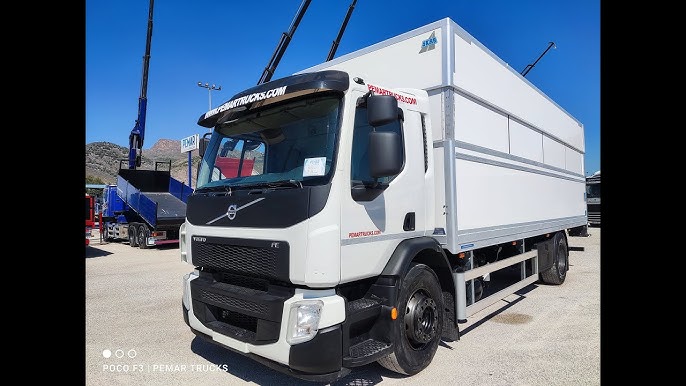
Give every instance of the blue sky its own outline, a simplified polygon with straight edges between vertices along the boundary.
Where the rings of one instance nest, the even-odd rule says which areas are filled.
[[[552,40],[555,44],[527,75],[527,79],[585,126],[585,172],[589,175],[600,169],[600,0],[497,0],[461,1],[457,0],[407,1],[358,0],[336,53],[337,57],[444,18],[449,17],[513,68],[520,71],[539,57]],[[212,107],[216,107],[240,91],[256,84],[274,52],[283,32],[287,31],[303,0],[224,1],[216,0],[157,0],[154,5],[153,28],[147,97],[148,101],[144,150],[150,148],[159,139],[180,139],[207,130],[197,125],[198,118],[208,110],[208,90],[197,86],[198,81],[222,86],[221,91],[211,91]],[[128,137],[137,117],[148,16],[149,0],[86,0],[86,143],[105,141],[128,147]],[[324,61],[349,7],[351,0],[312,0],[272,79],[286,76]]]

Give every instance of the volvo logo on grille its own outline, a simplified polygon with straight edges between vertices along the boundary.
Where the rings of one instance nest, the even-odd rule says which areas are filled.
[[[236,217],[237,211],[237,205],[235,204],[233,204],[229,206],[227,212],[227,217],[230,219],[228,220],[232,220]]]
[[[203,237],[193,236],[193,240],[195,241],[202,242],[206,242],[206,237]]]
[[[219,216],[207,222],[208,225],[213,223],[227,216],[230,221],[236,218],[237,212],[258,202],[264,200],[264,197],[252,201],[239,207],[235,204],[230,204],[226,212]]]

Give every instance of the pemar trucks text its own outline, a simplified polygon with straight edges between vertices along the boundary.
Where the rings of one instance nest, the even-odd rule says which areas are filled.
[[[351,369],[375,361],[396,372],[412,376],[430,365],[440,341],[459,340],[459,325],[476,312],[533,283],[563,285],[568,269],[568,231],[586,225],[583,125],[450,19],[446,18],[294,74],[247,89],[199,118],[198,125],[213,129],[200,166],[196,191],[188,198],[185,223],[180,227],[180,256],[194,268],[183,279],[182,317],[196,335],[300,379],[329,382],[347,375]],[[226,177],[217,166],[224,158],[237,158],[239,171]]]

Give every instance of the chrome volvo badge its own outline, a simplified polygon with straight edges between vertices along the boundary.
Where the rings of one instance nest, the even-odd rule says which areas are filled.
[[[230,219],[228,220],[232,220],[236,217],[237,211],[237,205],[235,204],[233,204],[229,206],[227,212],[227,217]]]

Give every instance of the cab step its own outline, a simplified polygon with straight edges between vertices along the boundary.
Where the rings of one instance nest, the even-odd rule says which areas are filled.
[[[393,348],[392,344],[379,341],[372,339],[367,339],[350,347],[349,351],[349,355],[343,358],[343,367],[354,367],[363,365],[377,360],[391,353]]]

